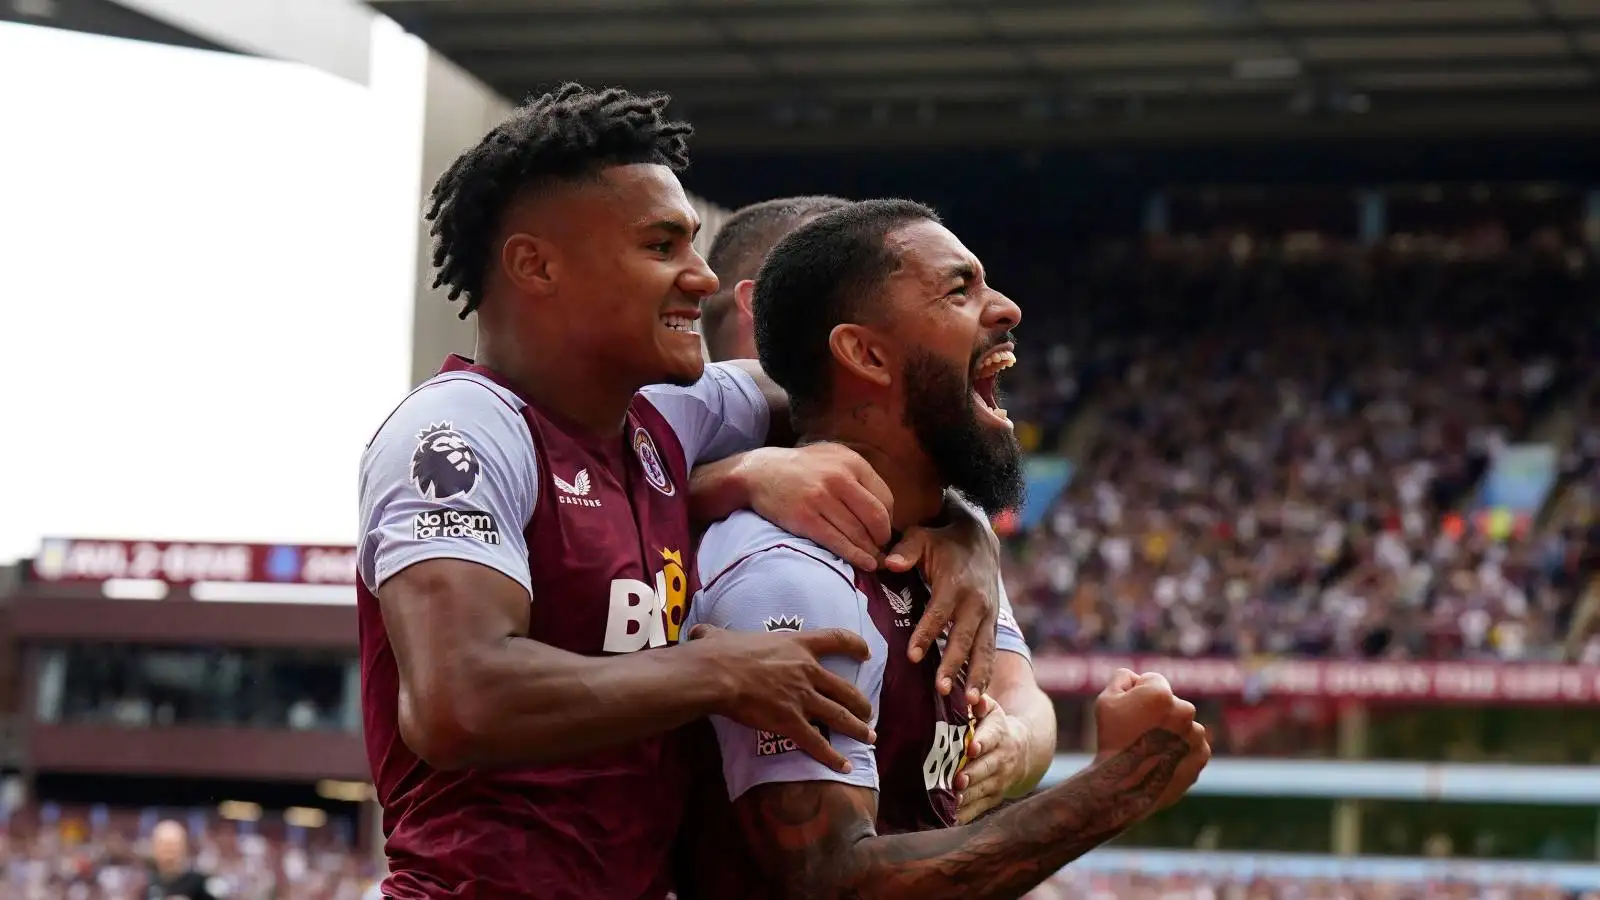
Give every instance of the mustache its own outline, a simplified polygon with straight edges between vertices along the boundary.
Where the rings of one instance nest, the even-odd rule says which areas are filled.
[[[1007,343],[1017,344],[1017,339],[1013,331],[1008,330],[984,345],[973,353],[970,362],[970,366],[975,366],[982,357],[997,347]]]

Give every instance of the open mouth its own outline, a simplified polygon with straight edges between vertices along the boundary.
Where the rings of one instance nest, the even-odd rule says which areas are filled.
[[[663,314],[660,318],[663,325],[671,331],[694,332],[694,323],[699,317],[699,311],[689,312],[677,311]]]
[[[974,366],[971,377],[973,392],[978,402],[978,406],[993,419],[1010,427],[1009,414],[998,403],[998,378],[1000,373],[1014,365],[1016,361],[1013,344],[1008,342],[994,348],[983,355]]]

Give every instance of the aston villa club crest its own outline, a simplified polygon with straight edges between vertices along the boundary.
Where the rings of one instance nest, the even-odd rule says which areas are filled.
[[[652,438],[643,427],[637,427],[634,433],[632,444],[647,480],[651,486],[666,496],[674,496],[675,488],[660,457]]]

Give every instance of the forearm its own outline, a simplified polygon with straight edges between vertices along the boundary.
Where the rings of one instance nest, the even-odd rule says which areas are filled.
[[[749,508],[751,500],[750,481],[741,469],[746,454],[737,454],[727,458],[698,466],[691,472],[689,496],[691,521],[696,525],[703,527],[726,518],[739,510]]]
[[[642,652],[604,657],[586,657],[523,638],[509,638],[495,648],[462,661],[458,684],[447,704],[451,711],[430,722],[430,762],[449,768],[527,765],[576,758],[657,735],[712,713],[726,696],[721,678],[694,643]]]
[[[1172,745],[1158,764],[1137,766],[1112,760],[1085,770],[1066,782],[1029,800],[1013,803],[972,824],[956,828],[867,839],[858,843],[850,854],[851,888],[882,900],[997,900],[1021,897],[1064,866],[1122,832],[1153,809],[1156,799],[1183,757],[1185,746],[1177,736],[1163,734],[1150,740]]]
[[[1075,859],[1118,834],[1152,811],[1188,751],[1184,740],[1171,732],[1152,730],[1124,752],[1093,765],[1057,787],[1006,807],[971,825],[904,835],[872,836],[872,816],[865,816],[855,794],[838,790],[806,790],[808,785],[783,786],[759,800],[765,833],[758,854],[788,900],[868,896],[884,900],[978,900],[982,898],[1018,898]]]
[[[1019,654],[1003,650],[997,656],[996,674],[991,682],[990,693],[1010,718],[1023,722],[1027,739],[1025,751],[1025,772],[1020,778],[1007,787],[1005,796],[1009,798],[1023,797],[1035,789],[1048,770],[1056,751],[1057,725],[1055,710],[1047,695],[1037,686],[1030,661]]]

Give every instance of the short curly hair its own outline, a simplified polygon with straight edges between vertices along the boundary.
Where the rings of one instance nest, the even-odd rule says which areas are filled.
[[[449,301],[464,297],[463,320],[481,304],[489,266],[493,260],[492,242],[506,209],[521,191],[551,183],[592,177],[607,167],[635,164],[662,164],[679,173],[688,166],[687,140],[694,130],[687,123],[669,120],[664,111],[671,98],[661,93],[639,96],[618,87],[598,91],[572,82],[526,101],[476,145],[459,156],[434,185],[425,218],[432,223],[434,288],[447,288]]]
[[[838,324],[866,322],[876,314],[873,299],[902,262],[885,241],[889,234],[904,226],[924,221],[940,223],[939,215],[926,205],[903,199],[881,199],[853,203],[820,215],[783,238],[770,250],[755,280],[753,307],[756,344],[763,369],[789,396],[795,422],[801,426],[821,413],[831,394],[830,334]]]
[[[719,278],[721,289],[702,303],[703,333],[713,360],[729,359],[735,343],[728,324],[734,307],[734,289],[737,282],[756,275],[768,251],[786,234],[804,221],[829,211],[847,206],[851,201],[831,196],[817,195],[779,198],[748,205],[736,211],[721,224],[706,256],[707,262]]]

